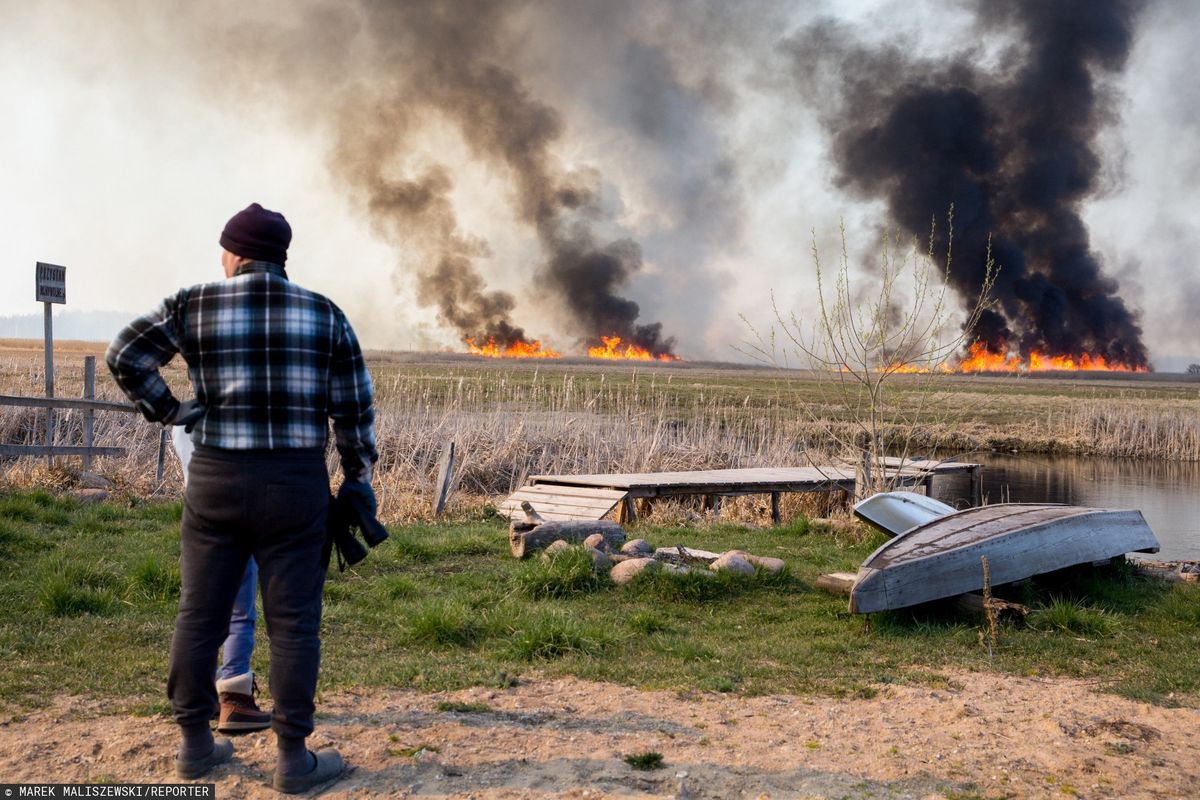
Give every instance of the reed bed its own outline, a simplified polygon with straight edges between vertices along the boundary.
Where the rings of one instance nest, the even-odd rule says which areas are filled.
[[[469,362],[396,364],[373,358],[380,460],[375,474],[385,517],[398,521],[423,517],[443,445],[454,440],[459,455],[455,481],[459,506],[477,509],[520,486],[533,473],[630,472],[764,466],[800,466],[838,456],[828,430],[853,431],[853,411],[831,400],[827,385],[810,375],[761,370],[657,369],[558,365],[554,367]],[[1200,400],[1194,386],[1116,386],[1109,391],[1093,383],[1034,381],[988,382],[949,380],[935,399],[936,421],[890,427],[884,434],[909,443],[914,452],[964,456],[995,449],[1200,462]],[[127,448],[128,458],[102,460],[97,469],[133,495],[178,493],[181,482],[177,460],[169,453],[162,485],[154,481],[160,429],[135,414],[104,412],[95,415],[96,444]],[[38,354],[18,353],[0,357],[0,394],[39,395],[44,386]],[[0,443],[40,443],[45,435],[43,411],[0,406]],[[15,486],[46,478],[43,459],[0,460],[0,481]],[[58,411],[56,428],[59,444],[82,443],[82,412]],[[79,397],[82,392],[82,369],[59,363],[57,395]],[[180,396],[190,395],[183,367],[172,363],[164,374]],[[102,366],[98,369],[97,397],[124,400]],[[914,403],[900,380],[890,403]]]

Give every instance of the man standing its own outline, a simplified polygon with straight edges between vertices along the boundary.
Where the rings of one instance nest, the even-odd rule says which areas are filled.
[[[283,792],[301,792],[340,775],[344,764],[336,750],[308,751],[304,742],[313,729],[314,698],[319,664],[319,627],[325,570],[328,479],[324,458],[330,418],[345,478],[340,493],[364,496],[374,508],[370,479],[375,450],[371,383],[356,337],[343,313],[328,299],[289,282],[284,266],[292,230],[283,216],[254,203],[230,219],[220,237],[225,280],[183,289],[121,331],[108,349],[106,360],[115,380],[147,419],[191,429],[195,450],[190,464],[181,535],[181,598],[171,648],[167,689],[183,739],[175,764],[178,777],[194,779],[233,756],[232,742],[214,738],[208,726],[218,699],[213,680],[217,650],[227,635],[232,605],[249,557],[256,559],[270,646],[269,684],[274,703],[273,724],[279,750],[273,786]],[[174,397],[158,372],[177,352],[185,359],[197,398],[180,402]]]

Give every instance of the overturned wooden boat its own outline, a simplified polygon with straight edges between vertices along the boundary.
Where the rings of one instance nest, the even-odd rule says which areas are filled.
[[[1076,565],[1103,561],[1132,552],[1157,553],[1160,545],[1139,511],[1089,508],[1054,504],[998,504],[962,510],[911,528],[879,548],[862,563],[851,593],[850,611],[860,613],[897,609],[980,590],[983,586],[982,555],[988,558],[991,585],[1000,585]]]

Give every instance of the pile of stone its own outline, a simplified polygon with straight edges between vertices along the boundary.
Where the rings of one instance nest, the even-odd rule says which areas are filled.
[[[738,550],[715,553],[677,545],[655,549],[644,539],[626,540],[625,531],[618,523],[605,520],[548,521],[541,517],[528,502],[524,502],[525,521],[513,521],[510,527],[510,547],[514,557],[525,558],[540,550],[544,559],[580,544],[590,556],[597,570],[610,570],[613,581],[618,584],[628,583],[637,575],[648,570],[662,570],[678,574],[697,573],[711,576],[720,572],[753,575],[760,569],[770,573],[779,573],[786,565],[782,559],[754,555]]]

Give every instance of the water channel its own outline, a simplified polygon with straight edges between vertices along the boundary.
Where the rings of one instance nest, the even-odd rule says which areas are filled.
[[[1048,502],[1107,508],[1130,508],[1140,510],[1160,542],[1160,554],[1146,557],[1161,560],[1200,560],[1200,463],[1148,461],[1070,456],[1018,455],[988,453],[957,459],[983,463],[983,495],[987,502]],[[965,508],[969,501],[969,485],[964,476],[942,476],[935,481],[934,497]]]

